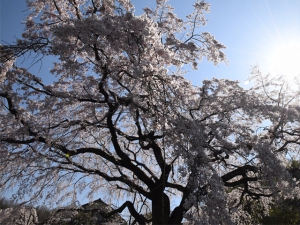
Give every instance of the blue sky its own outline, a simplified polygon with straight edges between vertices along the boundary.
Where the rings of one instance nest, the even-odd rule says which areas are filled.
[[[211,10],[206,16],[209,21],[207,25],[200,30],[207,31],[216,37],[217,40],[224,44],[227,48],[225,52],[229,61],[228,65],[222,64],[215,66],[211,63],[204,61],[199,65],[199,70],[193,72],[190,67],[186,67],[190,72],[185,76],[198,86],[202,79],[208,79],[214,77],[245,81],[250,75],[251,67],[257,65],[261,67],[262,71],[266,73],[274,70],[279,63],[270,65],[270,58],[277,54],[278,46],[281,45],[286,49],[290,48],[294,49],[293,45],[286,47],[291,43],[300,43],[300,1],[292,0],[229,0],[225,1],[217,0],[210,0]],[[11,42],[14,40],[14,36],[21,37],[23,27],[21,23],[27,13],[25,0],[0,0],[1,14],[1,22],[0,37],[1,41]],[[169,3],[174,6],[176,15],[177,13],[182,18],[191,11],[194,0],[170,0]],[[133,3],[137,6],[136,14],[140,13],[142,8],[146,6],[154,7],[156,0],[134,0]],[[285,58],[291,57],[289,53],[285,53]]]

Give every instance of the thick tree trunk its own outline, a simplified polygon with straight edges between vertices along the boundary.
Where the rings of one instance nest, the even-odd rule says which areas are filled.
[[[179,205],[181,206],[176,207],[173,211],[170,217],[169,222],[170,225],[177,224],[175,225],[180,224],[183,219],[183,214],[184,214],[186,210],[184,209],[183,205]]]
[[[170,212],[170,203],[169,198],[166,194],[161,191],[153,191],[152,194],[152,223],[153,225],[157,225],[168,224],[169,220]]]

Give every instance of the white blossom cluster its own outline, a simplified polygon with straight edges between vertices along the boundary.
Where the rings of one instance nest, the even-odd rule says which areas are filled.
[[[27,207],[23,206],[23,207],[10,208],[4,209],[0,209],[0,224],[5,225],[13,225],[11,224],[20,225],[33,225],[37,223],[38,221],[38,219],[36,211],[33,207]]]
[[[262,75],[257,68],[253,69],[254,88],[245,91],[236,81],[220,79],[204,80],[201,86],[193,86],[184,76],[182,65],[189,64],[196,70],[203,57],[216,64],[227,60],[222,50],[226,48],[207,32],[199,32],[199,27],[206,25],[205,12],[209,12],[209,4],[203,1],[196,1],[193,12],[185,20],[178,18],[173,9],[165,0],[157,0],[156,9],[145,8],[142,15],[134,15],[133,6],[129,0],[26,0],[31,11],[26,20],[26,28],[21,39],[14,45],[1,46],[1,54],[0,111],[0,193],[4,193],[7,188],[15,188],[14,200],[30,199],[32,203],[43,201],[58,205],[77,202],[78,194],[83,193],[91,200],[102,195],[106,196],[105,200],[114,206],[106,216],[122,212],[131,221],[135,220],[140,224],[180,224],[184,218],[192,224],[243,224],[251,215],[243,209],[245,204],[260,200],[266,215],[271,201],[280,198],[295,198],[300,194],[298,184],[286,170],[287,154],[297,157],[299,152],[300,119],[299,90],[291,91],[287,83]],[[12,61],[28,52],[46,57],[51,56],[56,59],[48,75],[54,81],[50,84],[43,83],[44,77],[14,65]]]

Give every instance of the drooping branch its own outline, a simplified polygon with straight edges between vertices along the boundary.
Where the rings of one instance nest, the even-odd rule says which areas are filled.
[[[226,187],[227,183],[229,185],[228,181],[233,178],[238,176],[242,176],[246,174],[249,171],[256,173],[258,172],[258,168],[254,166],[249,165],[245,165],[241,167],[239,167],[236,169],[222,176],[221,178],[225,184]]]
[[[257,167],[249,165],[245,165],[243,166],[238,168],[222,176],[221,178],[223,181],[225,186],[228,187],[236,187],[243,184],[244,188],[240,198],[240,203],[242,200],[243,196],[247,193],[248,195],[258,199],[258,198],[263,197],[269,197],[273,195],[272,193],[270,194],[260,193],[256,193],[250,190],[248,182],[256,182],[259,180],[258,177],[249,177],[247,176],[247,172],[249,172],[258,173],[259,169]],[[238,176],[242,176],[242,178],[236,181],[231,182],[227,182],[230,180]]]
[[[33,40],[27,40],[17,44],[11,45],[6,45],[1,47],[3,48],[0,48],[0,53],[1,61],[5,62],[24,55],[27,53],[32,51],[37,53],[42,52],[50,46],[51,42],[48,38],[43,37],[39,37]]]
[[[147,176],[143,171],[133,164],[131,163],[131,159],[124,153],[122,151],[119,145],[115,145],[119,148],[119,152],[123,157],[123,159],[117,160],[112,156],[101,150],[97,148],[82,148],[71,150],[64,146],[58,143],[52,142],[49,147],[54,147],[60,150],[65,154],[69,154],[69,158],[70,157],[80,154],[88,153],[92,153],[98,155],[112,163],[118,166],[118,165],[126,168],[130,170],[149,186],[153,185],[153,181],[149,178]],[[124,179],[124,177],[110,177],[103,173],[98,170],[93,170],[87,169],[82,166],[78,164],[76,166],[85,172],[89,172],[97,174],[104,178],[108,181],[119,181],[127,184],[130,186],[134,187],[146,196],[149,197],[149,194],[140,187],[136,185],[128,180]],[[24,140],[19,140],[12,138],[2,138],[1,140],[8,143],[21,144],[28,144],[36,142],[40,142],[48,145],[47,139],[41,136],[37,133],[32,131],[29,125],[26,125],[30,135],[35,137],[30,139]],[[7,99],[10,112],[16,116],[18,113],[13,104],[12,99],[8,95],[4,93],[0,94],[0,96],[8,98]],[[25,121],[22,120],[22,124],[25,125]],[[74,162],[70,163],[74,165]],[[117,140],[117,138],[114,139]]]

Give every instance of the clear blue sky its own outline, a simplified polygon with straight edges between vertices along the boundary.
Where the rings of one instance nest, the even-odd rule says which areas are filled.
[[[260,65],[263,72],[270,72],[269,58],[275,54],[278,44],[282,43],[286,44],[296,42],[300,43],[300,1],[294,0],[229,0],[225,1],[217,0],[210,0],[211,8],[211,12],[207,14],[208,23],[201,31],[207,31],[214,35],[217,39],[228,47],[225,52],[229,61],[228,65],[223,64],[216,66],[209,63],[204,60],[199,66],[199,70],[193,72],[191,68],[187,68],[192,72],[187,74],[187,78],[191,80],[196,86],[203,79],[212,77],[233,79],[236,80],[245,80],[250,75],[251,67],[256,65]],[[21,23],[27,13],[25,0],[0,0],[1,14],[0,37],[1,41],[12,42],[15,36],[20,38],[23,27]],[[194,0],[170,0],[169,3],[174,6],[176,14],[182,17],[191,11]],[[155,4],[155,0],[134,0],[133,2],[137,7],[137,14],[141,12],[140,9],[145,6],[153,7]]]

